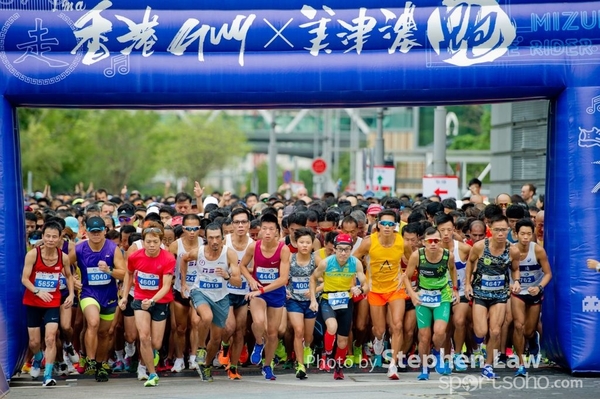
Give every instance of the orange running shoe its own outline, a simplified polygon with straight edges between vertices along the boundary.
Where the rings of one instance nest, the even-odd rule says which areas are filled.
[[[227,374],[230,380],[241,380],[242,378],[240,374],[238,373],[238,369],[236,366],[232,366],[227,370]]]
[[[249,356],[248,349],[246,344],[244,344],[243,348],[240,355],[240,359],[239,360],[242,365],[247,363]]]

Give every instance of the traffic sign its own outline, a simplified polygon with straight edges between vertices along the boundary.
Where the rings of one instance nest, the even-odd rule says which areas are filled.
[[[315,158],[312,164],[312,172],[318,175],[325,173],[327,169],[327,162],[322,158]]]
[[[366,190],[374,191],[375,193],[382,194],[391,194],[395,193],[395,189],[396,175],[395,167],[391,166],[373,166],[373,177],[372,181],[367,181]]]
[[[284,183],[290,183],[292,180],[292,175],[291,171],[287,170],[283,172],[283,179]]]
[[[441,199],[452,198],[458,199],[458,178],[457,176],[423,176],[423,194],[425,198],[434,195],[438,195]]]

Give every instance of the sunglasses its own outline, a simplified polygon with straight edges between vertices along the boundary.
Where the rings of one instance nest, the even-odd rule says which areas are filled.
[[[424,240],[430,244],[438,244],[441,240],[437,238],[428,238],[430,239],[426,239]]]
[[[379,221],[379,224],[384,227],[395,227],[396,225],[396,223],[395,222],[387,221]]]
[[[183,226],[184,231],[193,232],[199,231],[201,227],[199,226]]]
[[[336,230],[336,227],[332,227],[328,228],[319,228],[319,231],[323,233],[331,232],[332,231]]]
[[[143,233],[146,234],[161,234],[162,232],[163,231],[159,228],[155,227],[151,227],[143,230]]]
[[[132,219],[132,217],[118,217],[119,222],[123,222],[127,223],[131,221]]]

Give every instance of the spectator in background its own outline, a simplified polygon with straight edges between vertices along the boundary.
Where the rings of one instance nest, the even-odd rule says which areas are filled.
[[[523,185],[521,191],[521,196],[528,206],[535,206],[536,204],[536,199],[534,199],[534,197],[536,193],[536,186],[530,183]]]
[[[540,194],[538,197],[537,201],[535,206],[539,209],[542,210],[544,210],[544,204],[545,196],[544,194]]]
[[[475,178],[474,178],[470,180],[468,184],[468,188],[470,192],[470,196],[471,198],[474,196],[472,195],[477,195],[481,196],[480,190],[481,190],[482,183],[479,179]],[[470,201],[473,202],[472,200]]]

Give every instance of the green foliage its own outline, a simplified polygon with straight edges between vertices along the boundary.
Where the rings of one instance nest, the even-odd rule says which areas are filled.
[[[204,116],[192,115],[183,120],[173,114],[146,111],[106,110],[91,111],[83,110],[29,109],[19,109],[23,176],[27,176],[27,171],[33,171],[35,189],[41,189],[47,184],[51,185],[53,193],[72,190],[80,182],[93,182],[95,188],[105,188],[110,192],[117,193],[123,185],[139,188],[151,188],[151,180],[161,170],[178,177],[188,177],[188,190],[192,189],[194,180],[201,179],[211,171],[222,167],[236,157],[243,156],[247,149],[244,138],[235,121],[222,116],[209,123]]]

